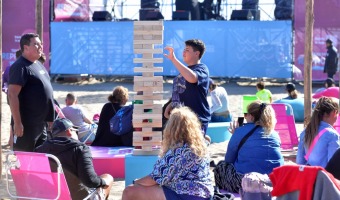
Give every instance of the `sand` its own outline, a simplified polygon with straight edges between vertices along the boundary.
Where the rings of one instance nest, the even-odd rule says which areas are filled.
[[[107,102],[107,98],[115,86],[122,85],[128,88],[131,92],[133,89],[133,85],[131,81],[126,81],[122,80],[110,82],[102,82],[95,80],[90,81],[83,81],[72,83],[53,83],[54,93],[55,97],[62,107],[65,105],[65,98],[67,93],[71,92],[78,96],[78,104],[82,105],[89,114],[90,117],[97,113],[100,113],[102,106]],[[228,92],[230,104],[230,110],[233,116],[242,116],[242,95],[254,95],[256,91],[255,86],[256,82],[246,82],[238,83],[234,82],[228,83],[221,81],[221,82]],[[1,127],[2,131],[1,136],[1,145],[7,145],[9,134],[10,114],[10,110],[7,104],[5,94],[2,97],[2,116]],[[226,152],[227,142],[210,144],[209,149],[212,159],[216,162],[223,159]],[[116,200],[121,199],[121,195],[125,185],[125,181],[122,179],[117,179],[111,191],[111,195],[109,199]],[[275,83],[270,83],[267,88],[274,94],[274,100],[286,97],[284,87],[285,84]],[[6,189],[5,178],[3,168],[2,175],[2,179],[0,183],[0,195],[1,199],[9,199]],[[168,99],[171,95],[172,85],[170,80],[170,83],[164,83],[164,92],[165,90],[164,99]],[[2,158],[4,162],[6,152],[9,152],[8,148],[4,148]],[[302,130],[302,124],[297,124],[298,135]],[[303,94],[303,86],[297,85],[297,89]],[[133,99],[132,91],[130,94],[130,99]],[[315,91],[316,87],[312,90]]]

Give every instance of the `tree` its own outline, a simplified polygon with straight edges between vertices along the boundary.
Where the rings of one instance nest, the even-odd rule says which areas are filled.
[[[304,61],[304,106],[305,126],[311,117],[311,105],[312,83],[312,63],[313,41],[313,37],[314,15],[314,0],[306,0],[306,6],[305,27],[305,40]]]

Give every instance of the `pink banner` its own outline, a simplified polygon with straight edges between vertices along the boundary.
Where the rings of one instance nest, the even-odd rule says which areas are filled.
[[[3,58],[3,71],[7,67],[14,63],[15,59],[15,53],[20,47],[20,39],[22,34],[31,32],[35,32],[35,0],[25,0],[25,3],[21,0],[8,0],[3,2],[3,20],[2,37],[3,44],[2,48]],[[47,58],[47,59],[44,65],[49,70],[49,52],[50,47],[49,34],[49,0],[44,0],[43,3],[43,42],[43,50]]]
[[[89,0],[54,0],[54,9],[55,17],[54,21],[89,21]]]
[[[340,0],[328,0],[326,1],[314,1],[314,16],[315,14],[313,45],[313,55],[312,78],[313,81],[325,80],[328,76],[323,72],[324,66],[325,58],[327,50],[325,45],[325,41],[329,38],[333,41],[333,45],[339,50],[340,40],[340,25],[339,21],[340,15]],[[306,9],[305,0],[295,0],[295,65],[301,70],[302,74],[299,77],[298,73],[294,73],[296,80],[303,80],[304,59],[305,31],[305,17]],[[338,79],[339,75],[338,73],[333,77]]]

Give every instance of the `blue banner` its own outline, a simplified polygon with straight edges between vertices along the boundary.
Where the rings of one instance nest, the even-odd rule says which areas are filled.
[[[292,78],[292,25],[290,21],[164,21],[164,43],[162,48],[168,45],[173,46],[177,57],[182,61],[182,52],[184,48],[184,41],[188,39],[195,38],[203,40],[206,45],[206,52],[201,60],[209,67],[211,77],[257,77],[280,78]],[[115,75],[134,76],[133,67],[137,66],[133,62],[133,58],[137,57],[133,52],[133,22],[53,22],[51,25],[51,45],[52,51],[51,74],[82,74],[105,75]],[[176,68],[164,57],[164,63],[160,66],[164,67],[164,72],[159,75],[173,76],[178,74]],[[157,55],[158,58],[163,55]]]

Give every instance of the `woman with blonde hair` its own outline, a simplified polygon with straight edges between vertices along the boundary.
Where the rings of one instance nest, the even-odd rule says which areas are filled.
[[[307,165],[326,167],[328,162],[339,147],[339,133],[332,127],[336,121],[338,116],[339,108],[338,100],[334,98],[328,97],[321,97],[318,101],[314,110],[311,118],[304,131],[300,135],[300,139],[297,156],[296,160],[297,164],[309,164]]]
[[[245,117],[248,123],[241,127],[232,130],[233,134],[229,142],[224,161],[220,161],[214,170],[215,180],[216,186],[217,186],[230,192],[238,192],[241,188],[241,181],[245,173],[256,172],[263,174],[270,174],[274,168],[283,165],[283,158],[280,151],[280,139],[278,133],[274,129],[276,122],[275,114],[272,107],[260,101],[255,101],[247,107],[248,112]]]
[[[120,109],[125,106],[127,102],[129,97],[128,93],[128,89],[122,86],[118,86],[113,89],[113,93],[107,97],[109,102],[104,105],[101,111],[95,140],[93,141],[92,146],[132,146],[132,132],[124,135],[116,135],[110,132],[110,120],[116,113]]]
[[[177,199],[188,200],[199,200],[210,199],[213,194],[213,187],[209,167],[209,158],[206,143],[201,129],[201,125],[196,115],[187,107],[176,108],[172,111],[168,122],[164,130],[164,137],[162,145],[162,149],[159,160],[157,161],[151,174],[140,179],[135,180],[133,184],[127,187],[123,192],[122,200],[142,200],[146,199],[169,200]]]

